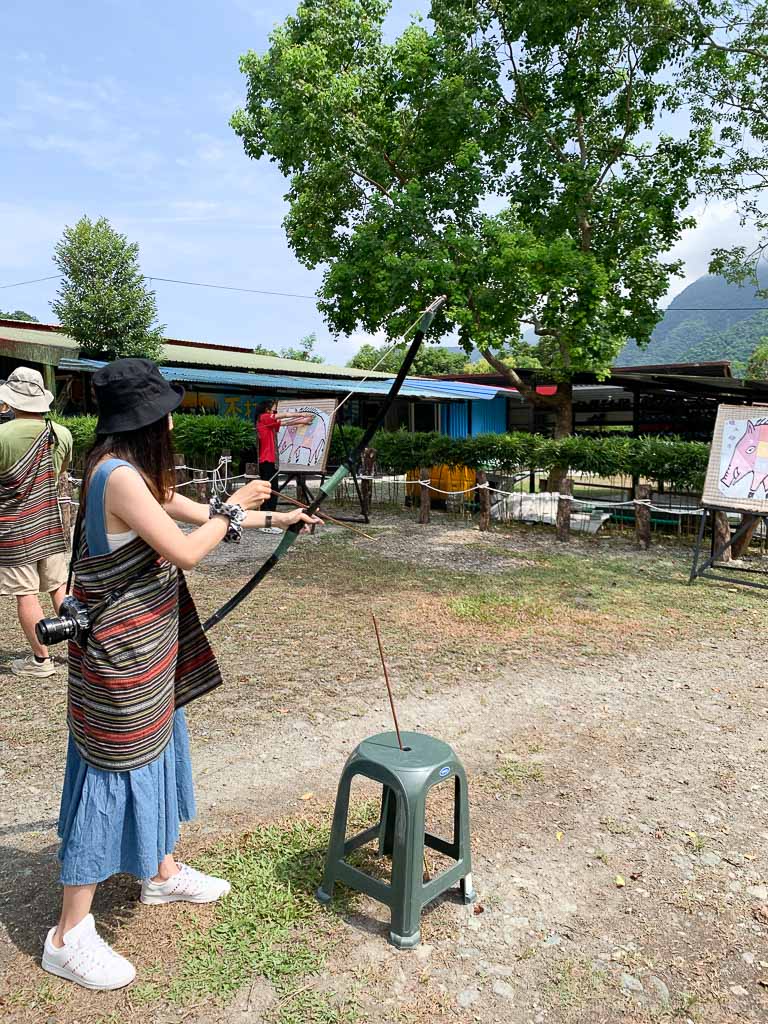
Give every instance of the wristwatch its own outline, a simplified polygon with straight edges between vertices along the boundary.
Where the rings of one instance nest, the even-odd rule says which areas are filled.
[[[272,526],[272,520],[273,518],[271,514],[266,514],[265,528],[271,528]]]

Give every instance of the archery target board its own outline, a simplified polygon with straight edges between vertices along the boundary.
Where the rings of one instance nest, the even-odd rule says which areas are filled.
[[[719,405],[704,487],[703,505],[759,514],[768,514],[768,407]]]
[[[314,415],[310,424],[296,424],[281,426],[277,439],[278,464],[280,472],[299,473],[324,473],[327,464],[337,405],[337,399],[322,399],[311,401],[295,401],[285,400],[278,403],[278,414],[297,414],[308,413]]]

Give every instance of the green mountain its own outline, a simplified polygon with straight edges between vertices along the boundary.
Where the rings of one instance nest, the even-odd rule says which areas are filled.
[[[633,343],[628,343],[619,355],[615,365],[622,366],[730,360],[735,374],[741,373],[750,355],[761,339],[768,336],[768,300],[757,297],[752,287],[734,285],[719,277],[706,275],[693,282],[670,303],[647,348],[641,350]],[[761,274],[760,286],[768,289],[768,270]]]

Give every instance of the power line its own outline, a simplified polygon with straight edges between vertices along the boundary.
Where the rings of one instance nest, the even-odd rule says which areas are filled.
[[[45,281],[57,279],[61,277],[61,275],[51,275],[51,276],[4,285],[0,285],[0,290],[13,288],[29,284],[37,283]]]
[[[227,286],[215,284],[196,282],[159,277],[152,275],[145,275],[145,280],[154,281],[206,288],[282,297],[299,298],[315,300],[317,296],[297,293],[286,293],[282,292],[232,286]]]
[[[300,293],[289,293],[278,291],[267,290],[174,279],[152,275],[143,275],[144,279],[150,282],[156,281],[187,286],[230,291],[278,297],[297,298],[312,300],[316,300],[317,296]],[[751,312],[768,311],[768,305],[762,307],[758,306],[740,307],[693,307],[671,306],[665,308],[663,312],[711,312],[736,311]],[[0,285],[0,290],[9,289],[26,285],[59,279],[62,275],[50,275],[50,276],[2,285]]]
[[[265,295],[270,296],[307,299],[314,300],[317,296],[297,293],[288,293],[277,291],[265,290],[200,282],[196,282],[149,275],[143,275],[144,279],[150,282],[155,281],[166,283],[171,283],[188,286]],[[0,285],[0,290],[8,289],[30,284],[59,279],[63,275],[52,275],[47,277]]]

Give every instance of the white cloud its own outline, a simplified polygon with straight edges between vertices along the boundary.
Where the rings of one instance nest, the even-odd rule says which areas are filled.
[[[670,254],[671,258],[683,260],[685,265],[684,277],[675,278],[667,297],[670,300],[699,277],[707,273],[713,249],[742,245],[749,248],[757,242],[756,231],[749,225],[742,225],[736,209],[732,203],[721,201],[695,204],[689,212],[697,221],[696,227],[686,231]]]

